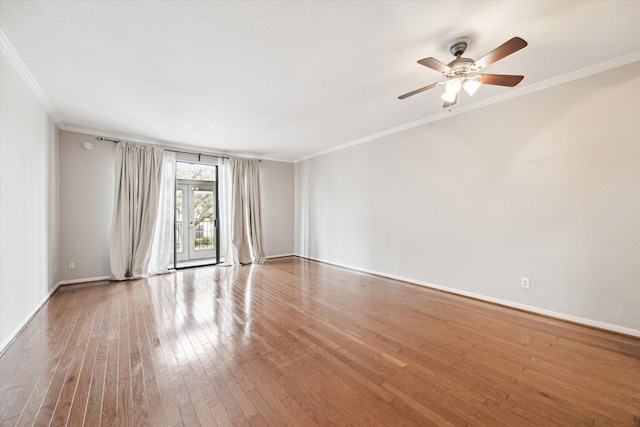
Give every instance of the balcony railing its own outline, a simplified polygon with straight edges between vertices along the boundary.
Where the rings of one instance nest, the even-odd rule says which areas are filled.
[[[212,250],[215,246],[215,222],[211,220],[207,221],[194,221],[195,236],[194,245],[195,250]]]
[[[212,221],[194,221],[194,248],[196,251],[203,250],[211,250],[215,248],[215,222],[211,220]],[[176,221],[176,252],[180,254],[183,250],[183,244],[184,240],[183,233],[183,223],[180,221]]]

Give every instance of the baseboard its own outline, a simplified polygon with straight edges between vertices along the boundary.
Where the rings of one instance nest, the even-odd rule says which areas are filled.
[[[75,279],[59,281],[56,286],[61,286],[74,284],[83,283],[87,283],[100,281],[109,280],[109,276],[98,276],[100,277],[85,278],[79,279]]]
[[[629,336],[640,338],[640,330],[580,317],[541,308],[518,303],[458,289],[413,279],[405,277],[339,263],[317,258],[294,254],[294,256],[319,262],[343,268],[383,277],[454,294],[511,308],[568,322]]]
[[[48,301],[53,294],[59,287],[61,283],[57,283],[48,293],[44,299],[35,308],[27,315],[25,319],[16,329],[0,346],[0,358],[15,340],[16,340],[29,324],[32,320],[44,306]]]
[[[287,254],[274,255],[266,256],[266,259],[272,259],[288,257],[295,256],[295,254],[291,253]]]

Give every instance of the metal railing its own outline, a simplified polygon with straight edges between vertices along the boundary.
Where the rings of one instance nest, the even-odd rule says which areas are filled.
[[[194,221],[194,248],[196,251],[201,250],[210,250],[215,249],[215,221],[211,220],[206,221]],[[181,253],[184,248],[183,224],[182,221],[176,221],[176,253]]]
[[[194,229],[195,235],[194,246],[195,250],[209,250],[215,248],[215,222],[212,220],[208,220],[204,221],[194,221]]]

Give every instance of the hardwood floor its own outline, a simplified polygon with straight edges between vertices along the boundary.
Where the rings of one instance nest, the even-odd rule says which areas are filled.
[[[297,258],[284,258],[242,268],[204,267],[133,282],[64,287],[57,291],[0,360],[0,417],[2,425],[118,425],[187,426],[244,425],[416,425],[459,426],[640,425],[640,341],[423,288]]]

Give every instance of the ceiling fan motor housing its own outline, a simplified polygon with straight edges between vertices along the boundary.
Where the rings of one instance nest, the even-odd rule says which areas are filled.
[[[451,77],[460,75],[464,76],[470,73],[472,66],[475,62],[473,59],[467,58],[458,57],[447,65],[453,70],[445,75]]]
[[[463,58],[462,55],[466,50],[470,43],[470,39],[467,37],[461,37],[452,41],[449,48],[450,51],[456,58],[447,65],[452,70],[445,74],[448,78],[459,76],[466,76],[470,71],[475,61],[469,58]]]

